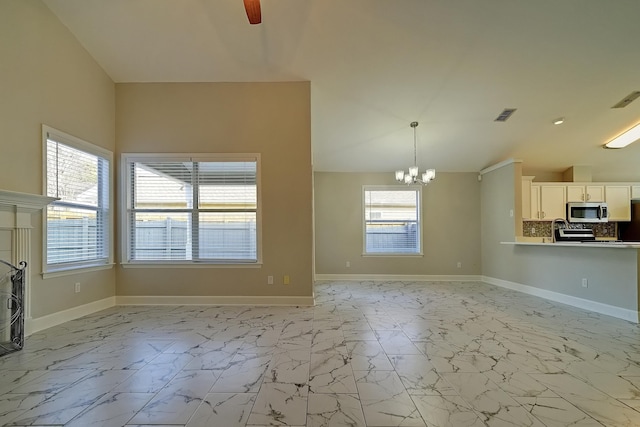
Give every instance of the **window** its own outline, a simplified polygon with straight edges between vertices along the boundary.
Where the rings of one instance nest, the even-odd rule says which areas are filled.
[[[402,187],[373,187],[365,186],[363,190],[364,226],[364,254],[403,254],[412,255],[421,254],[420,206],[421,196],[421,187],[414,188]]]
[[[259,155],[200,155],[196,157],[177,157],[180,155],[123,155],[123,171],[125,175],[126,234],[124,240],[125,263],[220,263],[225,264],[258,263],[260,259],[259,242]]]
[[[44,273],[50,272],[107,265],[111,265],[111,211],[110,207],[111,193],[110,188],[112,153],[72,136],[43,125],[44,173],[43,173],[46,196],[60,198],[47,206],[46,216],[44,222]]]

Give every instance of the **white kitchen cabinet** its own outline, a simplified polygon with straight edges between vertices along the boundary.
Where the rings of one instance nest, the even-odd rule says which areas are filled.
[[[530,219],[535,220],[541,220],[540,203],[540,185],[531,184],[530,189]]]
[[[531,188],[532,184],[533,176],[522,176],[522,219],[527,220],[534,219],[536,214],[538,210],[533,211],[531,208]]]
[[[631,188],[631,198],[636,200],[639,199],[640,199],[640,185],[633,185]]]
[[[530,188],[531,196],[530,200],[531,214],[531,219],[542,221],[552,221],[557,218],[566,218],[566,186],[561,183],[545,183],[543,184],[532,184]]]
[[[563,184],[540,184],[540,219],[544,221],[551,221],[557,218],[561,218],[566,219],[566,186]]]
[[[605,187],[601,185],[567,184],[567,202],[603,202],[605,199]]]
[[[607,204],[609,215],[609,221],[630,221],[631,217],[631,208],[630,204],[631,196],[631,187],[628,185],[607,185],[605,188],[605,200]]]

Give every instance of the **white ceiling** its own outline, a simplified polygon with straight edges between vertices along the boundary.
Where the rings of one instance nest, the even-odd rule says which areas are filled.
[[[640,99],[621,110],[610,107],[640,86],[640,0],[262,0],[262,25],[249,26],[242,0],[44,0],[115,82],[161,82],[310,81],[314,169],[324,171],[392,171],[412,164],[413,133],[408,123],[418,121],[418,164],[442,171],[477,171],[508,158],[523,159],[525,170],[562,171],[573,165],[592,165],[594,177],[640,180],[640,142],[622,150],[602,150],[602,143],[640,121]],[[493,121],[504,108],[519,109],[505,124]],[[553,126],[552,119],[566,117],[564,125]]]

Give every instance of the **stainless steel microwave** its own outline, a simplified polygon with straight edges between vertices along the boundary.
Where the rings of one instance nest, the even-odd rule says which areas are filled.
[[[606,203],[602,202],[569,202],[567,205],[567,220],[572,223],[595,223],[608,222],[608,208]]]

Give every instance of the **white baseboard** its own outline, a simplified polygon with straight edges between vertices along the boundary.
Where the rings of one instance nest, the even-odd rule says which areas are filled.
[[[109,297],[103,299],[48,315],[37,318],[27,318],[25,321],[25,335],[30,335],[34,333],[90,314],[112,307],[116,305],[116,297]]]
[[[315,306],[315,300],[313,296],[306,297],[298,296],[116,296],[116,305],[240,305],[263,306]]]
[[[317,281],[480,281],[482,276],[478,275],[394,275],[372,274],[316,274],[314,278]]]
[[[482,281],[489,284],[517,291],[536,296],[553,301],[584,309],[618,318],[636,323],[640,323],[640,312],[589,300],[535,287],[486,276],[482,276]]]

